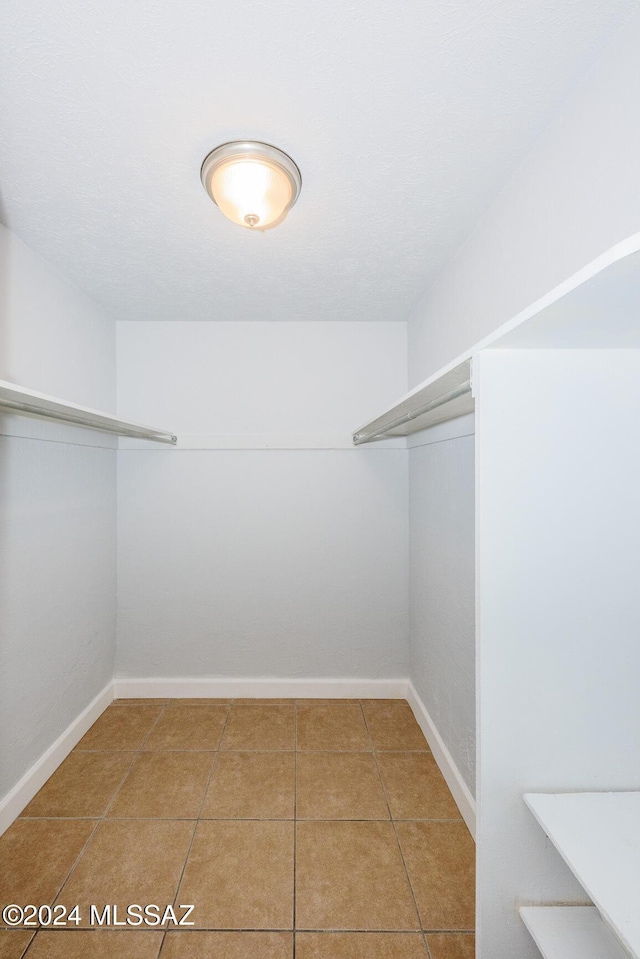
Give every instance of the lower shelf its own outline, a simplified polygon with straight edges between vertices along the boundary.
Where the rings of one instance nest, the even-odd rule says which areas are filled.
[[[640,958],[640,791],[531,794],[524,795],[526,803],[605,921],[632,957]]]
[[[628,954],[618,942],[603,921],[595,907],[567,906],[547,906],[543,907],[521,907],[519,911],[522,919],[532,936],[544,959],[616,959],[629,959]]]

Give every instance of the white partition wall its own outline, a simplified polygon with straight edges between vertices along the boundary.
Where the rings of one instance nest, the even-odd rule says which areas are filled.
[[[392,434],[399,416],[434,395],[444,416],[457,417],[446,395],[449,373],[471,362],[471,383],[475,415],[475,458],[477,782],[475,811],[468,809],[478,845],[478,889],[477,956],[481,959],[568,959],[582,953],[576,944],[590,939],[590,928],[607,941],[607,957],[623,942],[633,959],[640,957],[640,925],[629,920],[629,893],[640,881],[640,751],[640,581],[637,557],[640,531],[640,234],[634,234],[597,258],[355,432],[354,439]],[[445,533],[430,544],[441,567],[447,566],[448,542],[462,536],[447,590],[435,589],[441,571],[429,572],[429,623],[445,623],[449,631],[444,649],[450,676],[435,689],[440,699],[461,684],[455,653],[464,632],[463,620],[452,621],[466,607],[464,547],[471,537],[458,520],[471,503],[464,485],[447,480],[446,497],[432,495],[438,466],[432,463],[426,478],[431,484],[429,500]],[[618,827],[615,834],[625,845],[627,869],[605,840],[608,830],[572,823],[571,842],[539,812],[562,796],[565,820],[586,801],[583,793],[598,793],[594,801],[615,816],[622,803],[634,828]],[[559,905],[590,905],[590,894],[603,925],[591,909],[552,911]],[[431,624],[420,641],[432,654],[437,633]],[[461,419],[431,442],[463,434]],[[408,434],[420,429],[419,417],[409,418]],[[427,515],[413,513],[423,535]],[[413,550],[412,583],[421,555]]]
[[[640,414],[640,350],[495,350],[482,351],[474,362],[477,438],[478,647],[478,870],[479,956],[484,959],[534,959],[540,954],[516,912],[519,905],[562,902],[589,902],[587,897],[522,801],[524,792],[640,789],[640,642],[640,596],[638,566],[640,535],[640,447],[637,440]]]

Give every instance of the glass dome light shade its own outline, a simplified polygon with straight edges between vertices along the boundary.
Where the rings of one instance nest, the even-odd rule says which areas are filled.
[[[253,141],[240,141],[221,145],[206,157],[202,167],[201,176],[205,189],[224,215],[237,224],[253,230],[265,230],[281,222],[297,199],[301,184],[300,172],[291,158],[274,147]]]

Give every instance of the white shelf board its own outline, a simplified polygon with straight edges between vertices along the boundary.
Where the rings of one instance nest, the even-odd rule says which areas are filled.
[[[544,830],[598,909],[602,917],[632,956],[640,958],[640,792],[525,794],[525,801]]]
[[[470,386],[471,362],[469,357],[460,363],[436,375],[405,396],[382,414],[359,429],[354,435],[354,443],[358,444],[395,436],[405,436],[474,411],[474,402]]]
[[[640,348],[640,233],[636,233],[608,250],[501,326],[459,357],[423,382],[374,419],[363,425],[353,434],[354,442],[369,442],[389,436],[408,435],[473,411],[475,401],[470,393],[420,417],[410,415],[422,405],[447,393],[451,383],[463,383],[462,377],[470,370],[472,357],[484,349],[543,349]],[[384,426],[409,413],[407,422],[388,431]]]
[[[104,432],[175,445],[177,441],[175,436],[171,432],[125,420],[45,394],[24,388],[6,381],[0,381],[0,410],[20,414],[46,418]]]
[[[636,233],[612,247],[504,324],[478,344],[471,352],[487,348],[507,349],[608,348],[639,348],[640,342],[640,233]]]
[[[535,906],[521,907],[519,911],[522,918],[544,959],[629,959],[628,954],[615,938],[603,921],[597,909],[592,906]]]

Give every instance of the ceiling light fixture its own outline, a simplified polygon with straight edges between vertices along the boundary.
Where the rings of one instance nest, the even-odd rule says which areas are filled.
[[[201,179],[206,191],[224,215],[238,225],[254,230],[263,231],[280,223],[297,200],[301,187],[301,174],[295,162],[286,154],[273,146],[255,141],[236,141],[223,144],[215,149],[205,158],[201,170]]]

